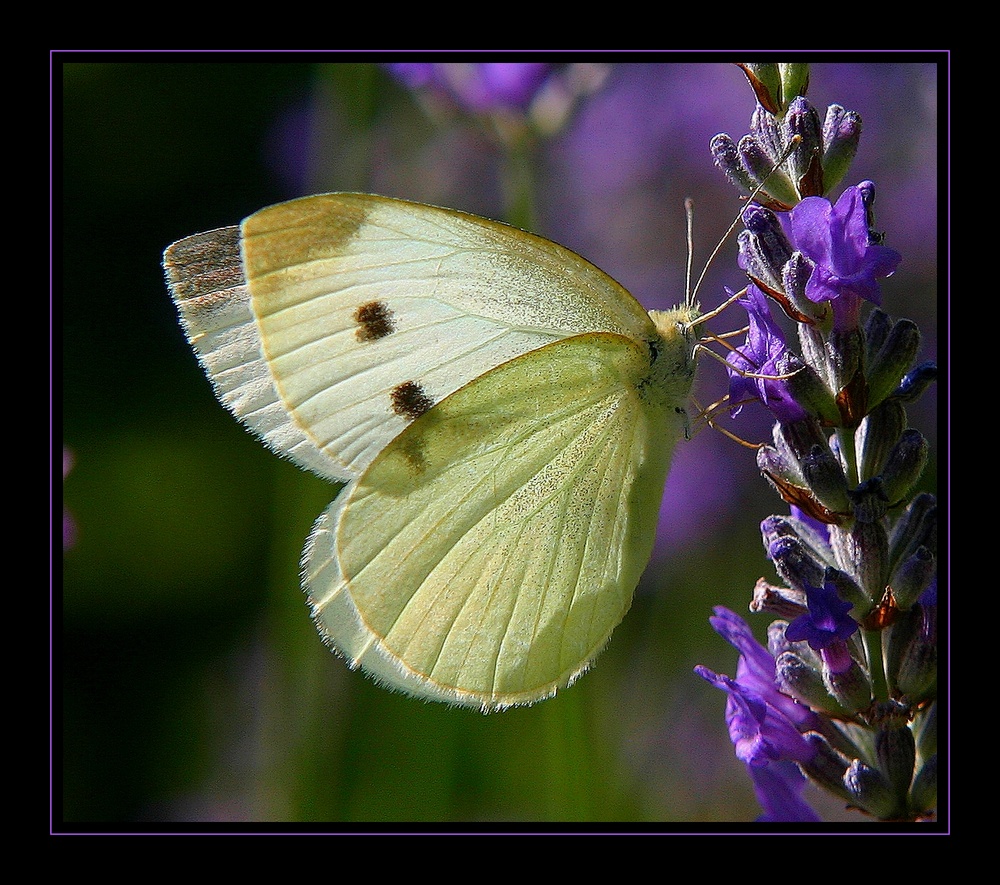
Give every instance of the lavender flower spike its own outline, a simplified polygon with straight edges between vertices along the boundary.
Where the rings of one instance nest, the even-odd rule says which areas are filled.
[[[719,607],[711,626],[740,652],[735,679],[698,666],[696,673],[727,693],[726,724],[738,758],[745,763],[768,821],[815,820],[800,794],[803,776],[844,802],[847,808],[883,821],[929,821],[937,817],[937,524],[935,496],[918,492],[931,447],[919,430],[907,426],[906,408],[937,376],[933,362],[913,367],[922,339],[915,322],[863,306],[882,302],[879,280],[894,274],[902,258],[874,229],[875,184],[867,180],[845,190],[835,203],[825,197],[853,158],[862,127],[859,115],[833,104],[821,133],[817,114],[801,94],[781,104],[758,102],[737,156],[750,178],[763,157],[775,157],[792,148],[782,168],[744,211],[738,262],[750,282],[739,303],[749,314],[745,345],[728,354],[730,411],[735,416],[746,402],[757,399],[773,414],[772,443],[757,445],[757,465],[794,514],[770,516],[760,523],[767,555],[787,587],[772,587],[764,577],[756,582],[751,609],[779,616],[768,627],[768,650],[758,644],[741,618]],[[742,190],[746,183],[733,173],[731,139],[721,136],[712,141],[715,159]],[[771,300],[795,326],[799,354],[792,351],[772,314]],[[778,72],[764,65],[754,92],[771,94]],[[794,197],[779,200],[776,182],[794,184]]]

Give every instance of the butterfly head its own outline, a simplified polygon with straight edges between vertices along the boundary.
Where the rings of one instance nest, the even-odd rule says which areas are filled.
[[[650,310],[649,315],[657,331],[662,348],[666,351],[683,351],[688,357],[692,356],[696,341],[693,330],[700,316],[699,306],[692,304],[683,304],[668,310]]]
[[[686,403],[693,382],[695,370],[694,352],[697,341],[692,327],[699,314],[698,307],[690,305],[682,305],[666,311],[653,310],[649,312],[657,333],[655,340],[651,342],[652,361],[650,378],[655,388],[662,391],[665,402]]]

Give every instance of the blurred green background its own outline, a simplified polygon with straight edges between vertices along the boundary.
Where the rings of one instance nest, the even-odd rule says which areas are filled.
[[[515,139],[523,116],[513,110],[500,121],[463,110],[446,96],[412,90],[378,66],[349,56],[167,56],[54,57],[55,338],[61,350],[62,423],[54,430],[54,460],[65,445],[72,456],[62,495],[74,531],[71,545],[54,561],[54,825],[87,826],[264,823],[509,825],[515,823],[644,825],[750,822],[760,811],[725,730],[724,696],[691,673],[695,663],[733,674],[737,654],[712,632],[707,620],[714,604],[745,614],[755,579],[774,577],[759,540],[759,520],[785,508],[755,471],[753,453],[708,430],[679,445],[667,492],[660,544],[630,612],[591,672],[552,701],[488,716],[419,702],[382,690],[325,650],[308,616],[297,574],[300,551],[313,521],[337,490],[268,452],[217,403],[176,322],[159,264],[163,247],[181,236],[236,222],[266,204],[321,190],[363,190],[441,204],[523,224],[585,255],[629,288],[648,307],[667,307],[683,297],[684,196],[695,198],[695,265],[698,269],[740,208],[736,193],[713,166],[707,143],[720,130],[739,138],[747,130],[754,97],[735,65],[666,55],[657,63],[563,66],[550,74],[559,87],[532,111],[550,129],[526,144]],[[814,64],[810,97],[822,114],[832,101],[859,112],[866,124],[857,160],[843,187],[869,177],[878,184],[877,221],[904,264],[882,287],[887,311],[915,319],[928,335],[920,358],[936,357],[937,67],[929,62],[873,63],[862,58],[851,64]],[[743,284],[731,237],[699,295],[704,308]],[[726,392],[722,372],[705,359],[695,394],[704,406]],[[936,444],[936,397],[933,391],[911,410],[911,421]],[[746,413],[726,425],[749,440],[769,437],[767,422]],[[827,820],[848,819],[834,803],[816,802]],[[763,638],[767,619],[751,623]],[[934,488],[933,462],[924,485]]]

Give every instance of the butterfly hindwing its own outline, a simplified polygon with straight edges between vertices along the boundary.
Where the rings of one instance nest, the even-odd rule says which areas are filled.
[[[670,452],[680,428],[660,403],[643,394],[650,369],[649,348],[618,335],[591,334],[568,338],[519,357],[476,379],[417,419],[385,449],[319,520],[305,554],[304,575],[316,622],[329,643],[384,682],[414,694],[489,709],[532,702],[570,683],[587,667],[626,612],[651,549],[659,500]]]

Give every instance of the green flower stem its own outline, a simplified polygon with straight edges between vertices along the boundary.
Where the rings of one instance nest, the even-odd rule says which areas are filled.
[[[860,482],[854,429],[850,428],[837,427],[836,433],[841,455],[845,468],[845,473],[849,485],[856,485]]]
[[[865,629],[863,633],[865,644],[868,654],[868,661],[873,694],[876,702],[881,702],[889,700],[889,692],[885,669],[882,638],[883,632],[880,628],[871,630]]]
[[[505,221],[524,230],[537,230],[534,172],[536,158],[535,151],[536,140],[531,132],[526,128],[520,128],[516,135],[511,136],[504,159],[505,165],[503,179],[505,199]]]

